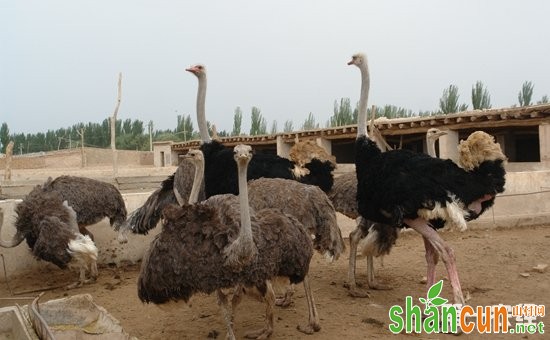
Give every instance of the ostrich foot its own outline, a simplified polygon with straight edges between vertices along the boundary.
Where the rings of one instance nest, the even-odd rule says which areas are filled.
[[[275,299],[275,305],[281,307],[285,308],[291,306],[293,301],[291,300],[293,299],[285,294],[285,296],[278,298]]]
[[[389,285],[383,284],[376,282],[372,282],[368,284],[368,285],[370,289],[379,290],[391,290],[394,288],[390,286]]]
[[[312,334],[315,332],[316,332],[320,331],[321,327],[319,324],[315,323],[309,323],[306,325],[299,325],[297,326],[297,330],[305,334],[311,335]]]
[[[349,287],[348,294],[353,297],[364,298],[369,298],[371,297],[369,292],[356,286],[354,287]]]
[[[82,281],[78,281],[76,282],[75,282],[65,287],[66,290],[69,290],[77,288],[83,286],[84,282]]]
[[[250,339],[266,339],[270,337],[273,332],[273,329],[268,327],[264,327],[264,328],[258,330],[246,332],[245,334],[245,338]]]

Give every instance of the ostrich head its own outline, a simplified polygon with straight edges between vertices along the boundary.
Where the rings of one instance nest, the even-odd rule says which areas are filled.
[[[186,69],[186,71],[187,71],[193,74],[198,78],[201,78],[206,76],[206,68],[204,65],[200,64],[196,64]]]
[[[431,140],[436,140],[442,136],[447,134],[447,131],[442,130],[435,128],[430,128],[427,132],[427,138]]]
[[[190,149],[187,154],[186,153],[183,157],[185,161],[188,161],[194,164],[199,164],[203,162],[204,162],[204,156],[202,151],[197,149]]]
[[[365,54],[361,53],[357,53],[353,55],[351,61],[348,62],[348,65],[354,65],[359,67],[360,65],[365,64],[367,63],[367,59]]]
[[[246,166],[251,159],[252,157],[252,150],[251,146],[242,144],[241,144],[234,147],[234,158],[237,163]]]

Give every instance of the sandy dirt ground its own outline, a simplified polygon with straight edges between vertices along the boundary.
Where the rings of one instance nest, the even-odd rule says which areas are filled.
[[[380,339],[384,338],[407,339],[454,339],[454,335],[428,334],[404,334],[394,335],[388,331],[389,322],[388,311],[392,305],[404,305],[405,296],[421,297],[426,295],[426,287],[421,281],[426,271],[423,242],[415,232],[406,232],[401,234],[390,255],[375,262],[377,278],[394,289],[381,291],[370,290],[371,298],[352,298],[344,287],[347,276],[348,254],[330,264],[317,253],[312,260],[310,271],[313,291],[320,317],[322,329],[313,335],[304,335],[296,330],[297,325],[307,320],[306,303],[302,287],[298,287],[293,304],[287,308],[276,307],[273,339]],[[550,306],[550,271],[536,272],[533,267],[550,262],[550,226],[516,229],[477,229],[464,232],[443,232],[442,236],[455,249],[463,291],[469,299],[468,304],[475,306],[502,304],[510,305],[530,303]],[[86,292],[92,295],[96,303],[104,307],[121,322],[126,332],[141,339],[186,339],[225,338],[225,329],[214,296],[194,296],[190,307],[185,305],[169,311],[160,310],[157,306],[142,304],[137,297],[136,284],[140,263],[119,266],[100,266],[100,276],[97,282],[69,291],[60,288],[47,291],[42,299],[47,300]],[[76,280],[77,273],[60,270],[44,262],[42,269],[9,278],[10,291],[5,282],[0,284],[0,296],[33,296],[37,294],[24,292],[67,284]],[[236,313],[235,328],[238,337],[242,338],[245,331],[263,327],[264,306],[251,298],[245,298]],[[543,339],[543,335],[494,335],[483,335],[483,339]],[[438,279],[445,278],[442,296],[450,299],[452,295],[442,263],[438,267]],[[366,261],[361,257],[358,262],[358,280],[365,283]],[[462,339],[482,339],[482,334],[461,334]],[[13,304],[13,301],[1,300],[2,305]],[[548,317],[536,319],[548,324]]]

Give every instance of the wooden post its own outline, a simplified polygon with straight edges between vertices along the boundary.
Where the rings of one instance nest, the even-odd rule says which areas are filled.
[[[153,125],[153,121],[151,120],[148,125],[149,129],[149,137],[150,151],[153,151],[152,144],[152,137]]]
[[[81,139],[81,167],[84,168],[86,164],[85,158],[84,143],[84,133],[85,129],[83,128],[79,129],[81,130],[77,130],[77,133],[80,135]]]
[[[111,126],[111,147],[113,154],[113,175],[115,178],[118,174],[118,159],[116,149],[116,138],[115,133],[116,121],[117,115],[121,101],[121,89],[122,73],[119,73],[118,82],[118,93],[116,105],[113,114],[110,118]]]
[[[8,182],[11,181],[11,166],[13,153],[14,143],[13,141],[10,141],[7,146],[6,149],[6,160],[4,176],[4,181]]]

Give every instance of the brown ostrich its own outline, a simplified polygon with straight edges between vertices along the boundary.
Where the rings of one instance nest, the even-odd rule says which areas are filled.
[[[217,292],[218,299],[227,327],[229,339],[234,339],[232,305],[236,306],[239,297],[230,304],[224,291],[238,287],[255,290],[266,304],[266,323],[264,328],[246,335],[252,338],[265,338],[272,334],[274,294],[269,281],[277,277],[286,277],[292,283],[303,282],[310,313],[309,322],[298,329],[309,334],[320,329],[319,321],[307,275],[313,251],[311,238],[297,219],[276,209],[264,209],[256,212],[249,208],[246,178],[248,164],[252,156],[250,146],[239,145],[234,148],[234,157],[238,167],[239,197],[229,194],[213,196],[200,203],[178,207],[172,204],[163,210],[163,230],[153,241],[143,261],[138,282],[138,296],[144,302],[159,304],[182,300],[186,303],[193,294]]]
[[[17,218],[15,224],[17,231],[12,240],[6,241],[0,238],[0,246],[7,248],[15,247],[25,240],[36,258],[53,263],[62,269],[80,269],[79,281],[67,286],[68,290],[96,280],[98,274],[97,269],[97,262],[98,250],[90,236],[81,234],[77,222],[77,216],[74,210],[68,205],[67,200],[63,201],[61,195],[55,191],[45,192],[34,190],[16,207]],[[3,212],[0,208],[0,235],[3,222]],[[88,280],[86,273],[91,272]]]
[[[303,184],[292,180],[273,178],[263,178],[248,181],[248,192],[250,207],[256,211],[272,208],[280,209],[283,213],[291,215],[297,218],[314,239],[313,243],[316,250],[330,260],[337,260],[345,248],[341,232],[336,221],[336,214],[332,204],[324,192],[315,186]],[[204,156],[200,150],[191,150],[183,157],[195,165],[194,183],[189,197],[189,204],[195,204],[199,199],[200,185],[195,183],[201,183],[204,170]],[[286,291],[284,297],[276,300],[276,304],[282,306],[290,306],[295,287],[291,285]]]

